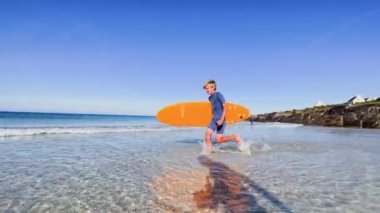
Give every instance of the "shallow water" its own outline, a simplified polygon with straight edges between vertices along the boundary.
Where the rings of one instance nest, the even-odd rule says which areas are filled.
[[[111,132],[107,131],[92,131],[81,134],[75,131],[62,134],[45,134],[9,136],[0,138],[0,212],[57,212],[119,212],[142,211],[146,212],[189,211],[214,212],[380,212],[380,131],[371,130],[307,127],[297,125],[277,124],[255,124],[252,129],[249,123],[241,123],[227,128],[226,133],[238,133],[250,147],[251,154],[239,152],[234,143],[226,144],[218,147],[216,153],[201,156],[204,128],[174,128],[161,125],[150,119],[147,126],[134,127],[136,131]]]

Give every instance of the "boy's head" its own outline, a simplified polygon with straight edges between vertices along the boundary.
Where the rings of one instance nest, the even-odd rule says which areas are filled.
[[[215,81],[214,80],[210,80],[206,82],[203,86],[203,87],[207,93],[209,95],[213,94],[216,90],[217,86]]]

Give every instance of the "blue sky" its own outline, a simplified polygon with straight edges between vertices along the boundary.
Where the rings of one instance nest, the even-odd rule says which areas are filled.
[[[0,0],[0,110],[23,111],[102,113],[115,114],[135,114],[154,115],[160,107],[176,102],[208,99],[201,86],[207,79],[214,79],[219,83],[218,88],[228,100],[247,106],[253,114],[313,106],[319,100],[328,103],[339,103],[359,94],[367,97],[380,96],[380,2],[375,0],[352,1],[346,0],[254,1],[209,1],[205,0],[147,1],[74,1],[66,0],[34,1]]]

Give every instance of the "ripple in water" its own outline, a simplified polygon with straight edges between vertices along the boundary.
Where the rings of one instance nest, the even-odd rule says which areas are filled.
[[[285,205],[277,196],[248,177],[240,173],[223,163],[215,161],[205,155],[200,155],[198,158],[199,163],[206,169],[202,172],[195,172],[191,171],[187,172],[175,170],[169,170],[165,172],[163,176],[156,178],[149,186],[152,192],[156,195],[159,201],[156,208],[177,212],[189,211],[206,212],[265,212],[268,210],[259,204],[264,200],[272,205],[274,210],[285,212],[291,212],[290,208]]]

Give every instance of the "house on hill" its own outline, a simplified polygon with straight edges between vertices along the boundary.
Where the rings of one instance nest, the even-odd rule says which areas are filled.
[[[367,101],[361,96],[359,95],[357,96],[355,96],[350,99],[345,103],[348,105],[353,105],[359,103],[363,103]]]
[[[315,107],[322,107],[326,106],[322,101],[318,101],[314,106]]]
[[[374,101],[377,99],[375,98],[365,98],[366,103],[367,102]]]

